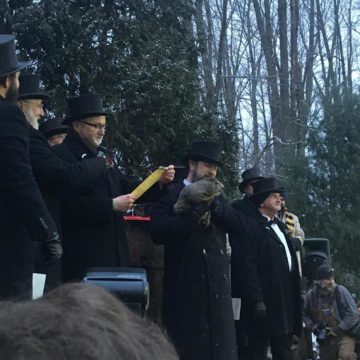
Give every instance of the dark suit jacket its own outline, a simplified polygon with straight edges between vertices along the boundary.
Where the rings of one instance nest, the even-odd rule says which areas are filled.
[[[90,267],[106,267],[131,266],[128,242],[126,236],[122,212],[114,212],[113,208],[112,199],[118,196],[130,193],[137,185],[138,181],[132,181],[121,173],[116,165],[109,169],[98,179],[90,185],[80,188],[75,191],[67,191],[62,194],[62,217],[64,246],[63,265],[64,281],[81,280]],[[75,133],[69,133],[62,144],[54,147],[54,151],[64,160],[70,163],[76,163],[97,157]],[[157,184],[140,199],[136,202],[151,200],[162,194]]]
[[[75,190],[80,187],[91,184],[99,178],[106,170],[104,160],[100,158],[95,158],[76,163],[69,163],[62,160],[50,147],[44,135],[39,131],[30,126],[30,147],[31,163],[36,181],[39,186],[42,195],[60,233],[61,233],[60,200],[61,190]],[[55,264],[48,265],[44,265],[44,261],[45,253],[43,248],[39,247],[37,253],[37,258],[35,271],[47,274],[47,282],[46,280],[47,289],[51,289],[60,283],[61,279],[60,266],[60,260],[57,267]]]
[[[21,110],[15,105],[0,97],[0,298],[22,296],[29,296],[31,291],[31,284],[34,256],[34,245],[31,240],[44,241],[56,231],[55,225],[46,207],[34,178],[30,161],[29,148],[29,127]]]
[[[300,278],[295,250],[291,241],[285,234],[285,230],[282,223],[278,220],[278,225],[286,238],[292,261],[292,269],[290,273],[284,246],[264,216],[259,213],[248,219],[248,232],[238,241],[232,241],[232,289],[234,297],[241,297],[247,310],[243,312],[246,317],[245,322],[249,334],[274,335],[282,335],[293,333],[297,335],[301,334]],[[253,309],[255,302],[264,301],[267,307],[267,318],[263,321],[255,321]]]

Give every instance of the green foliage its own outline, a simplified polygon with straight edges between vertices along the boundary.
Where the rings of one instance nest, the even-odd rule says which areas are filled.
[[[359,156],[360,144],[360,126],[359,117],[360,99],[358,95],[348,94],[343,95],[338,93],[323,103],[324,115],[317,127],[310,132],[309,140],[312,157],[309,170],[308,189],[308,202],[314,206],[308,208],[306,215],[306,221],[307,227],[312,229],[313,233],[330,239],[335,262],[342,268],[349,271],[360,271],[360,265],[356,255],[360,250],[360,198],[358,177],[360,172],[360,160]]]
[[[44,87],[53,94],[51,108],[59,117],[66,113],[66,98],[93,91],[103,95],[106,107],[113,114],[109,117],[110,129],[107,135],[108,146],[113,148],[123,169],[128,175],[141,176],[159,165],[178,164],[192,141],[203,138],[219,141],[225,148],[224,158],[227,163],[223,172],[223,181],[230,186],[230,190],[236,188],[237,176],[234,172],[237,155],[237,141],[236,130],[215,114],[208,114],[201,108],[199,91],[198,54],[193,37],[192,4],[186,1],[94,0],[73,1],[69,0],[40,0],[23,7],[13,17],[13,27],[16,32],[22,54],[33,61],[33,68],[42,75]]]

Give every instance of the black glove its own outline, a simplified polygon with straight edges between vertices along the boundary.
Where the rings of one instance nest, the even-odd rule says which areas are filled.
[[[265,302],[261,301],[254,303],[254,311],[255,319],[257,320],[261,320],[265,318],[267,314],[267,311]]]
[[[221,217],[223,215],[224,211],[224,206],[223,202],[220,201],[218,197],[216,197],[212,202],[210,205],[210,209],[212,213],[213,214],[217,217]]]
[[[59,236],[57,232],[55,232],[47,239],[45,243],[45,247],[46,255],[44,263],[46,264],[50,264],[55,262],[61,258],[63,251],[61,243]]]
[[[196,227],[206,227],[202,220],[205,214],[209,211],[209,207],[207,204],[201,203],[197,203],[192,205],[192,208],[186,211],[177,214],[178,219],[187,226]]]

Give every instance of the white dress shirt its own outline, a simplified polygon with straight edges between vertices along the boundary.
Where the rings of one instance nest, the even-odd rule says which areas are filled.
[[[288,245],[287,244],[286,239],[284,234],[276,223],[272,223],[271,226],[274,231],[283,245],[285,250],[289,267],[289,271],[291,271],[292,265],[292,260]],[[271,219],[267,216],[266,215],[262,214],[264,217],[268,219],[268,221],[273,220],[275,218]]]

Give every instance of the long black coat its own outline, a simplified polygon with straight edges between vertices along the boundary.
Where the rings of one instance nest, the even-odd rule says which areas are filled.
[[[301,335],[300,278],[295,250],[291,241],[285,234],[285,230],[282,223],[278,221],[278,225],[284,233],[291,254],[293,270],[290,272],[284,247],[274,231],[268,224],[268,219],[259,213],[255,216],[248,219],[248,231],[246,235],[241,237],[241,241],[232,241],[232,285],[233,293],[242,298],[246,310],[244,311],[247,334],[258,334],[266,336],[292,334]],[[267,308],[267,315],[265,320],[255,322],[253,304],[259,301],[265,301]]]
[[[226,231],[234,230],[243,231],[244,224],[242,217],[225,204],[221,215],[212,215],[210,226],[205,229],[197,229],[183,222],[175,214],[173,208],[185,184],[179,183],[169,188],[169,195],[163,198],[152,207],[151,234],[155,242],[164,244],[165,248],[164,271],[164,281],[163,316],[164,324],[178,351],[182,360],[230,360],[237,359],[233,315],[230,291],[229,266],[229,259],[226,253]]]
[[[39,131],[30,126],[30,152],[32,169],[36,180],[47,207],[57,226],[59,233],[61,233],[61,229],[60,198],[61,190],[68,190],[73,191],[80,187],[90,184],[99,178],[106,170],[104,161],[99,158],[94,158],[71,164],[64,161],[51,149],[44,135]],[[44,259],[45,255],[43,247],[39,246],[37,253],[37,260],[35,266],[35,271],[47,274],[46,286],[48,290],[61,283],[61,261],[50,265],[44,265]]]
[[[243,213],[246,217],[250,217],[255,215],[259,212],[258,211],[253,203],[250,201],[248,196],[244,196],[244,198],[237,200],[232,203],[232,206],[237,210]]]
[[[56,232],[56,227],[46,207],[34,178],[31,167],[29,149],[29,126],[22,112],[19,108],[0,97],[0,298],[17,297],[30,297],[32,289],[32,276],[35,251],[33,240],[41,242],[46,240],[52,233]]]
[[[106,171],[99,179],[89,186],[83,187],[74,192],[69,191],[63,194],[62,201],[62,227],[64,243],[63,268],[64,281],[78,280],[82,279],[88,269],[92,267],[104,267],[127,266],[131,265],[128,245],[123,218],[123,213],[113,211],[112,199],[118,196],[130,193],[138,183],[130,180],[122,174],[118,168],[114,166]],[[95,158],[96,154],[90,151],[75,133],[70,133],[62,144],[54,147],[54,151],[64,160],[71,163],[75,163],[87,159]],[[156,191],[157,185],[154,185],[152,193],[142,196],[143,201],[161,195],[160,189]]]

